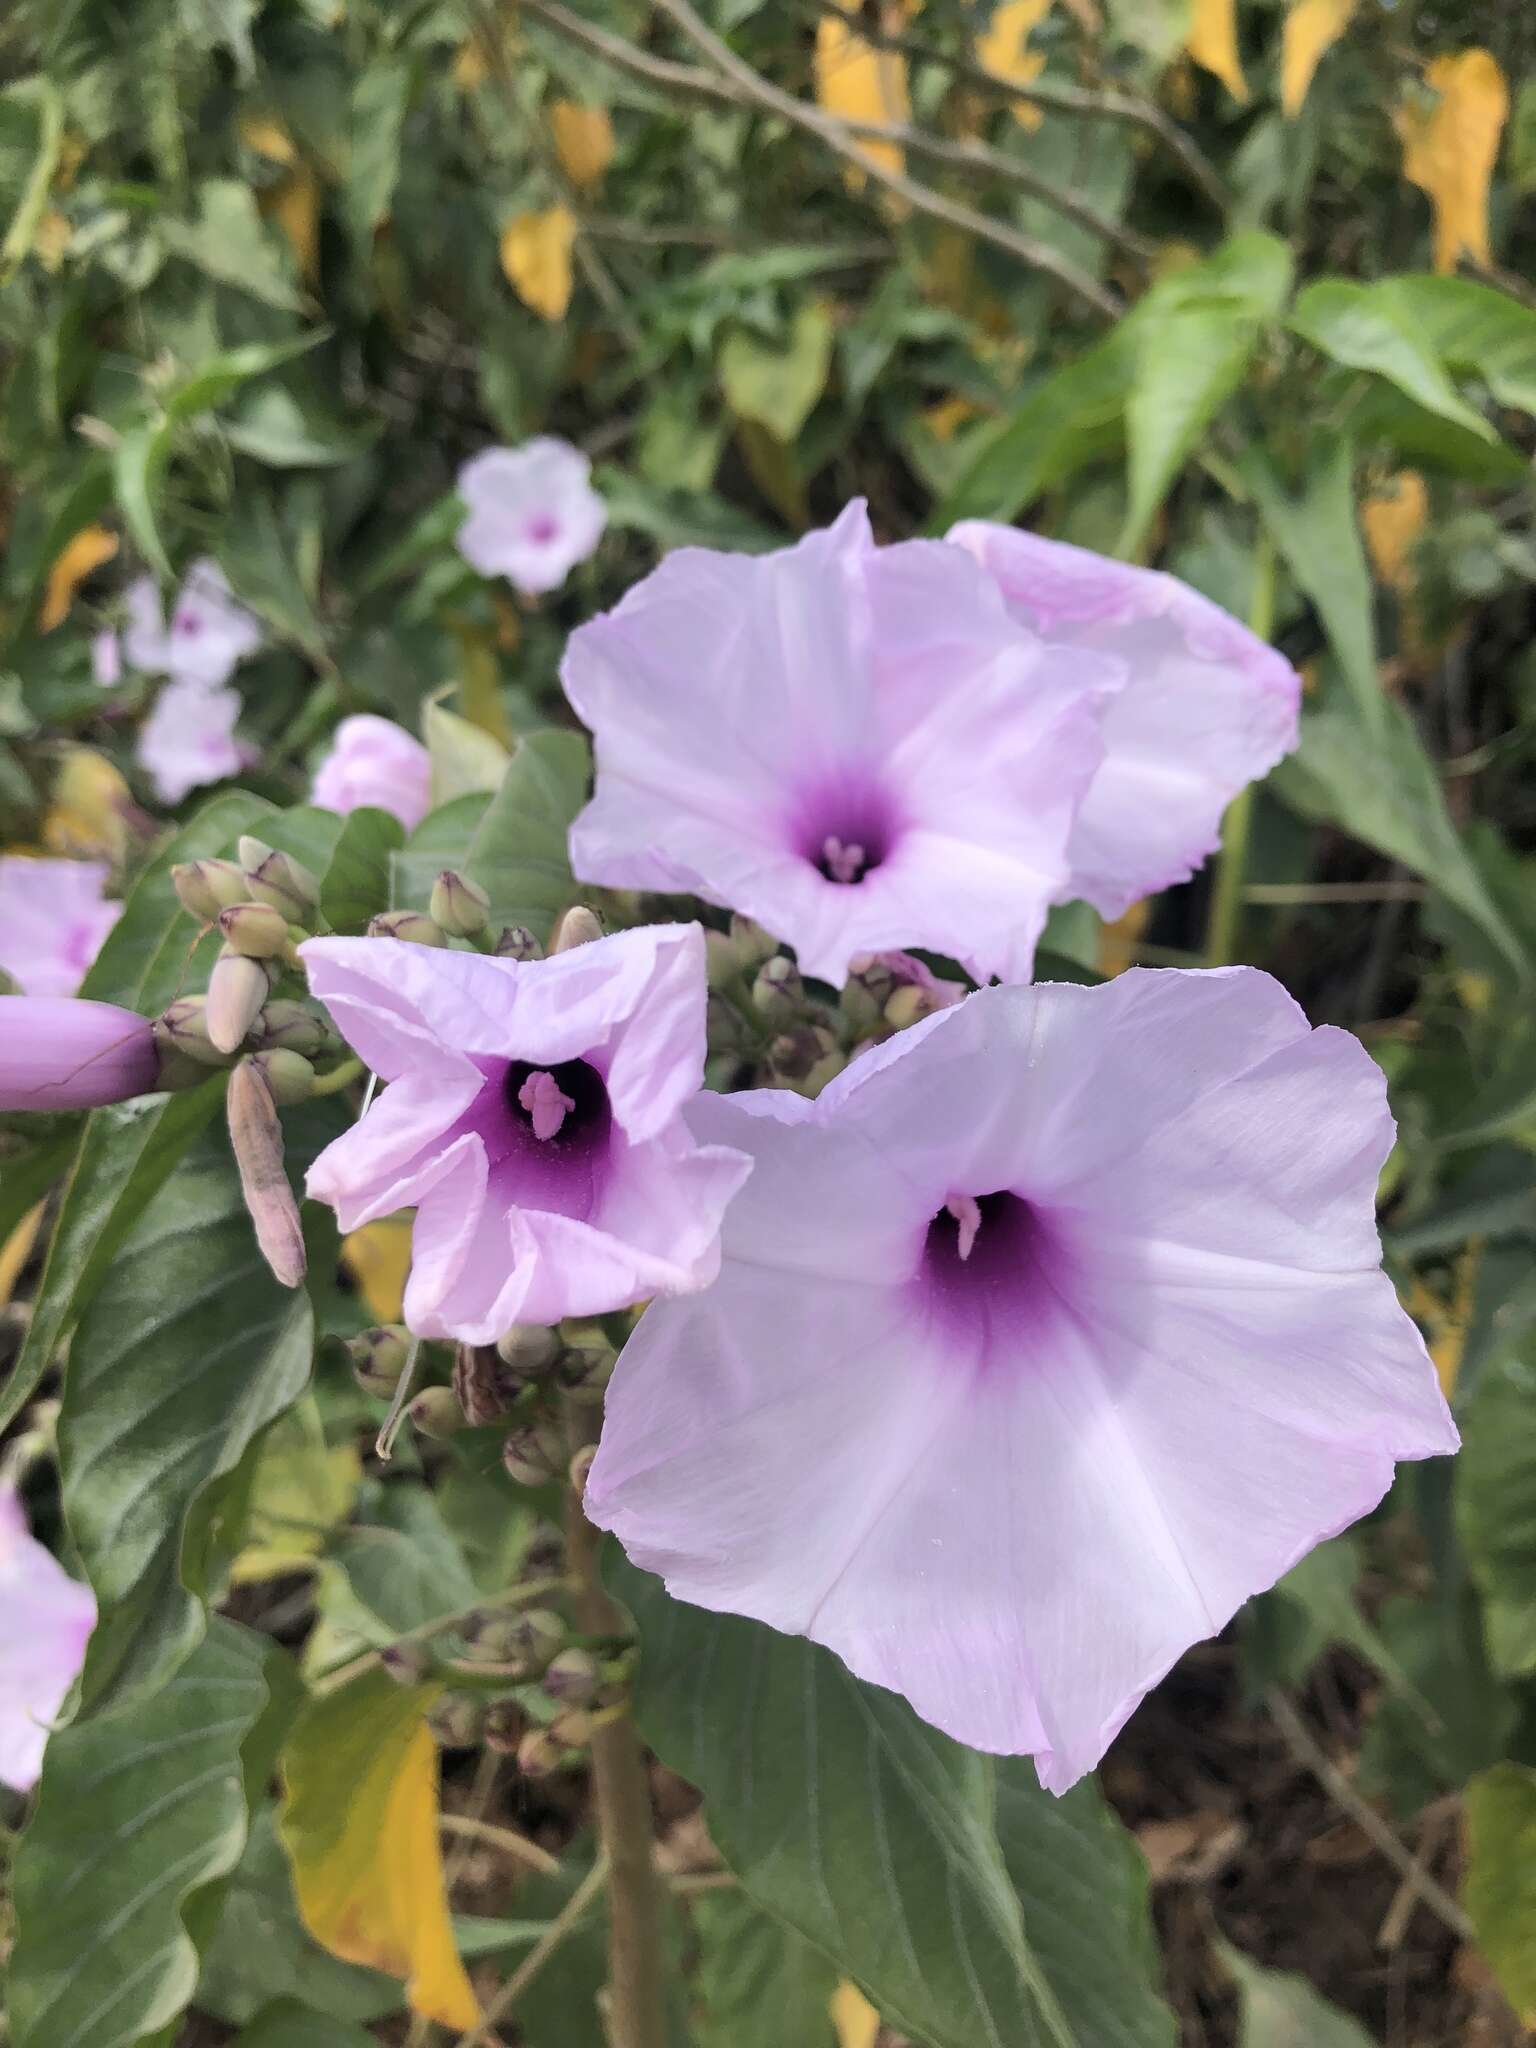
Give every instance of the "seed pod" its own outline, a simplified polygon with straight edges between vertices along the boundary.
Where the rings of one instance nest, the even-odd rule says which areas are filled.
[[[466,1426],[466,1417],[455,1394],[450,1388],[438,1385],[425,1388],[409,1402],[406,1412],[411,1424],[419,1433],[432,1439],[442,1439],[457,1433]]]
[[[489,921],[490,899],[486,891],[457,871],[449,869],[440,872],[432,889],[429,908],[431,917],[448,935],[469,939],[475,938],[486,929]]]
[[[252,1056],[252,1063],[261,1071],[279,1107],[289,1107],[306,1100],[313,1094],[316,1081],[315,1069],[310,1062],[295,1052],[280,1049],[258,1053]]]
[[[393,1394],[410,1357],[411,1341],[409,1333],[401,1324],[374,1326],[347,1340],[344,1344],[356,1382],[363,1391],[387,1401]]]
[[[168,1006],[152,1027],[156,1043],[163,1053],[172,1051],[196,1062],[205,1070],[228,1066],[231,1055],[214,1046],[208,1033],[206,996],[196,995],[179,998]]]
[[[519,1484],[535,1486],[544,1484],[561,1470],[565,1461],[564,1444],[561,1432],[552,1422],[541,1419],[514,1427],[503,1441],[502,1453],[504,1466],[510,1476]]]
[[[220,910],[217,922],[226,944],[231,951],[256,959],[280,958],[290,950],[290,939],[287,920],[283,914],[266,902],[248,901]]]
[[[494,949],[495,956],[521,961],[540,960],[543,956],[543,950],[530,930],[526,926],[517,925],[504,927],[496,941]]]
[[[576,905],[567,910],[558,921],[552,934],[549,949],[551,956],[603,937],[601,924],[593,911],[585,905]]]
[[[276,1278],[286,1287],[298,1287],[306,1272],[306,1255],[297,1206],[284,1169],[282,1131],[271,1092],[264,1078],[249,1060],[241,1061],[231,1072],[226,1103],[229,1130],[246,1208],[251,1215],[259,1248]]]
[[[440,948],[446,945],[446,935],[434,920],[419,911],[399,910],[381,913],[370,920],[366,936],[378,938],[391,938],[406,942]]]
[[[242,1044],[271,992],[273,975],[267,962],[225,951],[216,962],[210,976],[205,1015],[208,1036],[215,1050],[233,1054]]]

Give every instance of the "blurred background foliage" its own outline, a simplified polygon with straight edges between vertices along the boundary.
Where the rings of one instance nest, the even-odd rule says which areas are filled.
[[[492,741],[562,719],[554,676],[565,634],[681,542],[768,548],[864,494],[886,538],[991,516],[1171,569],[1276,639],[1308,682],[1301,750],[1233,813],[1214,869],[1106,929],[1074,906],[1047,937],[1058,969],[1250,959],[1276,972],[1319,1020],[1357,1030],[1388,1073],[1401,1134],[1383,1193],[1387,1255],[1465,1430],[1461,1459],[1410,1470],[1378,1517],[1314,1555],[1223,1644],[1194,1652],[1119,1742],[1102,1782],[1150,1861],[1164,1985],[1187,2043],[1507,2044],[1536,2020],[1536,728],[1536,289],[1536,11],[1342,0],[776,0],[10,0],[0,36],[0,843],[100,850],[131,871],[156,829],[131,751],[143,680],[104,701],[89,654],[131,575],[214,555],[270,637],[239,677],[256,795],[292,804],[337,717],[372,708],[413,726],[442,692]],[[233,1609],[278,1634],[315,1608],[333,1645],[384,1641],[507,1581],[531,1535],[471,1458],[426,1485],[358,1475],[356,1401],[336,1374],[252,1440]],[[391,2038],[397,1988],[307,1947],[263,1799],[199,1974],[183,1953],[152,2016],[167,2040],[299,2044]],[[477,448],[549,430],[589,452],[612,519],[599,554],[541,604],[490,589],[454,551],[456,467]],[[703,1893],[686,1928],[695,2042],[868,2041],[870,2008],[735,1895]],[[515,1893],[461,1853],[452,1870],[481,1900],[461,1953],[515,1955],[575,1881],[539,1865]],[[519,2009],[532,2048],[589,2039],[602,1960],[589,1935],[569,1945]],[[437,1707],[452,1804],[484,1820],[496,1756]],[[388,1309],[397,1246],[352,1248],[368,1299],[331,1302],[333,1329]],[[0,1198],[4,1238],[48,1176],[24,1160]],[[1171,2024],[1141,2017],[1081,2035],[1099,2043],[1171,2041]],[[249,1655],[214,1631],[197,1659]],[[204,851],[246,825],[227,808]],[[27,2021],[17,2042],[63,2048]]]

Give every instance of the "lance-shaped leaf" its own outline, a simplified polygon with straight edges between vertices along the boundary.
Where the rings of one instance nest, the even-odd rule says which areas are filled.
[[[590,774],[590,749],[583,734],[550,728],[520,739],[502,780],[470,844],[463,870],[489,893],[496,922],[525,925],[543,940],[556,916],[577,892],[569,867],[567,840],[570,823],[585,800]]]

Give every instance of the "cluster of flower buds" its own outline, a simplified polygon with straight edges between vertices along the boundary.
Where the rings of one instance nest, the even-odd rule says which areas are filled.
[[[224,945],[211,973],[206,998],[185,998],[172,1005],[157,1026],[157,1036],[199,1064],[221,1065],[251,1042],[265,1055],[283,1055],[269,1062],[266,1079],[280,1105],[302,1100],[314,1085],[310,1056],[335,1043],[322,1019],[299,1004],[274,1000],[274,992],[285,970],[296,965],[295,944],[309,933],[319,910],[319,883],[300,861],[252,836],[239,839],[237,860],[203,859],[174,866],[171,878],[179,900],[190,913],[220,932]]]
[[[542,948],[524,926],[507,927],[493,936],[490,917],[490,897],[480,885],[458,870],[444,869],[435,877],[427,910],[395,909],[379,913],[368,922],[367,936],[388,938],[441,949],[456,939],[500,957],[528,960],[542,957]]]

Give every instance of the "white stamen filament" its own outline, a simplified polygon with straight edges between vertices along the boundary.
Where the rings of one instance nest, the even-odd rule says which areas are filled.
[[[967,1261],[972,1251],[982,1220],[979,1204],[975,1198],[967,1195],[953,1196],[946,1202],[945,1209],[957,1223],[957,1247],[960,1260]]]

